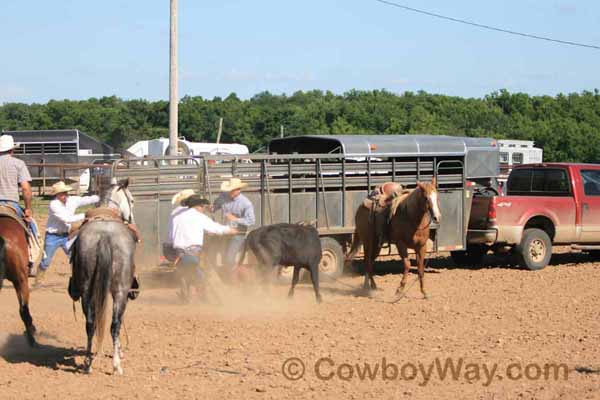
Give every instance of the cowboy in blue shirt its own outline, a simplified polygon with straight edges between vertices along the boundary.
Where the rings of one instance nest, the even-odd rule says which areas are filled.
[[[232,178],[228,181],[221,183],[221,194],[215,201],[213,205],[213,211],[221,211],[223,215],[223,220],[227,225],[236,230],[239,234],[231,235],[227,243],[223,255],[223,263],[230,273],[231,273],[237,264],[236,260],[243,247],[245,239],[245,234],[250,227],[255,224],[255,218],[253,206],[249,199],[241,193],[241,190],[248,185],[237,178]]]

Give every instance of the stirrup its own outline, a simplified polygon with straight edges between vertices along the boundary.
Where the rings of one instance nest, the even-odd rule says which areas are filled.
[[[80,295],[78,291],[77,291],[73,282],[73,278],[71,277],[69,278],[68,291],[69,295],[72,299],[75,302],[79,300],[81,296]]]
[[[136,277],[134,276],[132,283],[131,288],[128,293],[128,298],[132,300],[135,300],[139,295],[140,290],[139,289],[139,283]]]

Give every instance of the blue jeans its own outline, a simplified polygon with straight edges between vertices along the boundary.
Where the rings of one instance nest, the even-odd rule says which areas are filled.
[[[231,271],[237,266],[237,257],[242,250],[245,243],[245,235],[235,235],[230,237],[228,242],[225,247],[225,252],[222,254],[224,266]]]
[[[40,264],[40,269],[46,271],[49,267],[52,259],[55,253],[58,248],[62,248],[66,255],[69,256],[69,249],[67,248],[68,236],[66,235],[58,235],[50,233],[46,233],[45,238],[44,249],[45,255]]]
[[[189,284],[197,284],[204,280],[204,273],[200,266],[200,259],[194,255],[184,254],[180,256],[179,261],[177,265],[177,269],[185,276],[189,279]]]
[[[24,211],[23,209],[18,202],[13,201],[9,200],[0,200],[0,204],[2,204],[7,205],[12,207],[16,210],[17,214],[20,218],[24,218]],[[29,228],[33,234],[37,237],[38,229],[37,231],[37,226],[33,220],[30,222],[26,222]]]

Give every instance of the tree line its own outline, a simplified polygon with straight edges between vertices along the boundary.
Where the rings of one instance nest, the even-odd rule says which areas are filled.
[[[278,96],[265,91],[247,100],[241,100],[233,93],[225,98],[216,97],[210,100],[197,96],[185,96],[179,101],[179,134],[192,141],[216,141],[219,118],[224,118],[222,142],[236,142],[248,145],[251,150],[258,150],[272,138],[278,137],[282,125],[285,135],[322,134],[430,134],[534,140],[537,146],[544,149],[544,159],[549,161],[600,162],[600,90],[591,91],[553,96],[533,96],[501,90],[479,98],[464,98],[423,92],[396,94],[384,90],[364,91],[353,90],[340,95],[317,90]],[[0,130],[78,129],[114,146],[118,150],[125,148],[139,140],[168,137],[168,101],[125,100],[112,96],[78,101],[64,100],[52,100],[44,104],[6,103],[0,106]]]

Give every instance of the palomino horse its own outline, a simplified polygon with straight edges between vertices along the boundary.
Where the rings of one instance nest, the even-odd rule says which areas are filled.
[[[36,346],[35,335],[36,329],[33,323],[29,308],[29,300],[30,290],[28,280],[28,264],[29,260],[27,239],[24,227],[18,221],[7,215],[0,215],[0,290],[4,279],[11,281],[15,289],[19,304],[19,312],[26,329],[26,336],[30,346]]]
[[[421,292],[426,300],[428,298],[424,283],[424,262],[426,254],[426,243],[430,236],[430,222],[440,223],[441,215],[439,208],[439,201],[435,177],[431,183],[417,183],[417,188],[408,195],[396,198],[392,204],[392,214],[390,222],[390,241],[396,244],[404,265],[403,277],[396,293],[401,294],[405,287],[410,267],[408,256],[408,248],[415,249]]]
[[[121,359],[122,355],[119,334],[130,290],[134,277],[134,257],[136,238],[132,231],[122,221],[133,221],[133,202],[125,181],[111,187],[102,196],[99,208],[85,214],[93,216],[83,225],[73,246],[71,257],[73,269],[73,280],[70,295],[75,300],[81,298],[83,312],[86,318],[87,352],[85,367],[87,373],[91,373],[93,360],[92,347],[93,337],[97,333],[97,350],[101,352],[106,318],[105,310],[108,294],[112,294],[113,304],[111,331],[113,342],[113,369],[115,373],[122,374]]]

